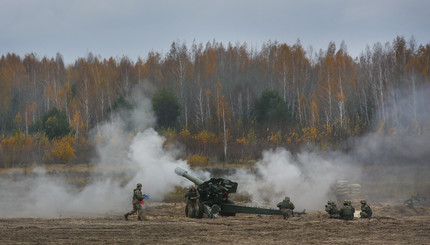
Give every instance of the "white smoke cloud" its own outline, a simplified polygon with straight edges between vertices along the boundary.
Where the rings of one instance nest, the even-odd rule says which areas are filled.
[[[131,207],[132,192],[138,182],[143,184],[143,192],[149,194],[150,198],[144,205],[149,205],[153,202],[161,201],[167,193],[173,190],[175,186],[188,186],[192,184],[187,180],[175,174],[173,170],[177,167],[184,168],[192,174],[208,179],[208,175],[200,171],[191,171],[187,163],[177,159],[174,153],[168,152],[163,149],[164,139],[152,128],[154,121],[149,101],[145,99],[139,99],[140,103],[131,115],[131,123],[138,126],[140,130],[137,134],[131,133],[123,129],[127,126],[120,118],[115,116],[111,121],[97,127],[94,132],[94,141],[98,143],[98,158],[94,167],[94,173],[90,178],[91,182],[80,190],[66,182],[67,174],[64,176],[48,174],[44,168],[40,167],[33,169],[30,173],[26,173],[22,170],[10,170],[8,177],[0,180],[0,217],[82,217],[119,214],[117,213],[130,211]]]
[[[190,186],[191,182],[175,174],[174,169],[179,166],[191,174],[207,181],[210,177],[208,173],[201,171],[191,171],[187,163],[178,159],[174,152],[167,151],[163,148],[164,140],[152,127],[155,121],[150,108],[150,103],[147,99],[139,98],[140,103],[130,116],[131,121],[138,130],[137,134],[126,131],[126,124],[116,115],[111,121],[95,128],[94,141],[98,143],[98,158],[94,167],[95,172],[90,178],[91,182],[80,191],[67,183],[66,176],[50,175],[42,168],[36,168],[27,174],[24,170],[10,170],[0,181],[0,218],[19,217],[49,217],[98,216],[130,211],[132,192],[137,182],[143,183],[143,191],[151,196],[148,203],[160,201],[176,186]],[[287,195],[295,204],[297,210],[321,210],[326,201],[330,199],[330,189],[337,180],[346,179],[353,183],[362,181],[361,164],[391,164],[395,160],[407,163],[414,162],[428,164],[428,126],[430,121],[428,89],[421,91],[418,97],[419,104],[417,121],[424,130],[421,134],[410,137],[400,134],[396,139],[381,137],[375,134],[357,141],[352,151],[348,154],[337,152],[304,152],[294,155],[282,148],[263,152],[263,158],[258,161],[254,170],[244,169],[237,169],[235,174],[228,176],[221,176],[239,183],[238,193],[248,193],[251,197],[251,205],[273,207]],[[397,176],[390,176],[394,179],[406,175],[402,172]],[[385,171],[381,177],[387,178]],[[417,173],[410,176],[416,177]]]
[[[308,210],[317,210],[321,209],[330,197],[330,189],[338,180],[346,178],[350,180],[354,180],[359,179],[360,173],[359,168],[355,167],[352,159],[343,154],[335,153],[331,156],[312,152],[301,153],[294,157],[287,149],[279,148],[275,150],[270,150],[263,152],[263,158],[257,162],[255,171],[240,169],[233,175],[228,178],[239,183],[238,193],[246,193],[251,196],[253,205],[270,207],[274,208],[278,202],[282,201],[285,196],[289,196],[295,205],[297,210],[307,209]]]
[[[430,139],[429,131],[430,127],[430,86],[422,85],[416,92],[400,98],[393,104],[387,104],[385,110],[396,116],[386,122],[391,128],[392,134],[373,131],[351,142],[349,154],[338,152],[303,152],[293,156],[287,149],[268,150],[263,153],[263,158],[258,161],[255,170],[240,170],[228,178],[239,183],[238,192],[247,193],[252,197],[252,204],[273,207],[287,195],[295,204],[297,209],[321,210],[326,201],[333,198],[331,188],[339,180],[345,179],[352,183],[362,184],[360,198],[368,198],[381,201],[396,202],[404,200],[414,194],[429,196],[428,175],[430,153],[429,149]],[[375,116],[380,119],[380,114]]]

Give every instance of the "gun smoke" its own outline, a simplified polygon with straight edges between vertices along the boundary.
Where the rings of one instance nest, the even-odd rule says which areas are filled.
[[[131,209],[131,199],[132,191],[138,182],[143,183],[143,192],[149,194],[150,200],[144,204],[160,201],[177,186],[187,187],[191,184],[188,180],[181,178],[174,173],[175,167],[181,167],[191,174],[207,181],[211,177],[208,172],[191,170],[186,161],[180,160],[176,152],[162,148],[165,141],[153,128],[155,120],[150,108],[150,102],[146,99],[138,98],[139,104],[130,117],[134,125],[139,125],[137,134],[126,131],[127,126],[119,116],[114,116],[111,121],[98,126],[94,131],[94,139],[97,143],[98,158],[94,160],[94,169],[100,170],[90,178],[91,182],[79,189],[67,183],[67,173],[63,176],[48,174],[43,167],[34,168],[30,173],[25,173],[21,170],[10,170],[7,176],[0,180],[0,218],[37,217],[47,217],[51,218],[89,216],[102,216],[123,213]],[[376,132],[365,136],[353,142],[353,147],[348,153],[336,152],[304,151],[295,155],[283,148],[264,150],[262,159],[258,160],[254,169],[237,169],[235,173],[229,176],[222,176],[239,183],[238,192],[248,194],[251,199],[250,205],[273,207],[286,196],[290,197],[297,209],[320,210],[326,201],[331,199],[330,190],[338,179],[347,179],[352,183],[368,183],[381,186],[385,183],[391,183],[395,180],[408,181],[415,183],[412,189],[405,188],[401,191],[386,198],[402,198],[414,191],[419,191],[423,194],[429,194],[429,188],[424,175],[428,173],[430,154],[428,150],[430,139],[428,131],[430,123],[429,100],[429,88],[420,90],[415,99],[418,103],[416,120],[422,132],[413,136],[408,135],[411,116],[402,114],[410,111],[411,98],[400,99],[395,106],[398,113],[397,134],[392,138]],[[363,197],[377,198],[364,188]],[[373,170],[363,172],[363,166]],[[373,171],[374,166],[386,166],[377,168]],[[410,169],[405,174],[405,168]]]
[[[159,135],[153,128],[154,122],[154,117],[151,112],[150,101],[140,98],[140,103],[133,112],[131,118],[132,124],[139,125],[140,131],[135,134],[127,132],[125,122],[115,115],[111,121],[99,126],[94,132],[94,140],[98,142],[98,159],[93,160],[97,163],[94,167],[98,172],[89,177],[92,181],[81,190],[67,183],[67,173],[63,176],[48,174],[44,168],[40,167],[34,168],[30,173],[26,173],[22,170],[10,170],[6,178],[0,179],[0,218],[12,218],[29,217],[33,218],[44,217],[48,218],[102,216],[117,214],[123,212],[130,211],[131,205],[132,192],[137,183],[143,183],[142,191],[149,194],[150,198],[144,205],[148,205],[152,202],[162,201],[165,195],[174,189],[176,185],[189,186],[188,182],[177,176],[174,172],[175,167],[180,167],[201,178],[207,179],[208,175],[201,171],[191,171],[186,161],[178,160],[174,152],[169,152],[163,149],[164,138]]]
[[[230,177],[240,184],[237,192],[248,194],[252,200],[252,205],[271,207],[276,207],[276,203],[280,202],[285,196],[289,196],[294,203],[297,209],[318,210],[328,200],[329,196],[330,190],[337,180],[347,178],[351,181],[358,181],[360,177],[360,168],[356,167],[351,158],[344,154],[340,153],[323,154],[316,152],[304,152],[294,156],[290,152],[283,148],[279,148],[275,150],[270,150],[263,152],[263,158],[257,162],[255,171],[245,170],[240,170]]]
[[[429,86],[421,86],[417,92],[386,105],[385,112],[393,115],[387,127],[391,133],[381,132],[377,127],[371,132],[351,142],[346,142],[351,149],[347,153],[338,151],[339,152],[304,151],[295,155],[283,148],[265,151],[262,159],[258,161],[255,170],[239,170],[229,178],[240,183],[238,191],[250,195],[253,204],[265,206],[272,206],[288,195],[295,204],[297,209],[320,210],[327,201],[334,198],[332,190],[338,180],[347,180],[351,183],[359,183],[362,187],[360,197],[367,199],[371,202],[394,203],[401,203],[412,195],[430,196],[430,183],[427,178],[430,171],[430,153],[429,149],[430,141],[430,90]],[[377,113],[376,118],[383,117]]]

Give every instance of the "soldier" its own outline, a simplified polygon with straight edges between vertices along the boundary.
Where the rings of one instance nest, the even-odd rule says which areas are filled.
[[[360,218],[371,218],[372,214],[372,211],[370,207],[367,203],[366,200],[361,200],[360,203],[361,203],[361,207]]]
[[[325,210],[330,216],[328,217],[333,218],[339,218],[339,210],[336,205],[337,204],[332,201],[328,201],[327,204],[326,206],[325,204]]]
[[[194,185],[193,185],[190,189],[185,195],[186,203],[190,205],[188,206],[191,207],[191,212],[189,215],[189,217],[197,217],[199,213],[199,200],[200,196],[199,193]]]
[[[289,197],[285,197],[285,199],[279,203],[277,205],[278,208],[280,208],[282,214],[284,219],[288,219],[289,218],[293,215],[293,211],[295,207],[293,203],[291,202]]]
[[[353,220],[354,216],[355,209],[352,207],[351,202],[352,201],[345,200],[342,207],[341,208],[339,212],[339,216],[341,219],[348,220]]]
[[[141,190],[142,188],[142,184],[140,183],[138,183],[136,189],[133,190],[133,198],[132,200],[133,210],[129,212],[124,215],[125,219],[128,220],[128,216],[136,213],[137,211],[138,215],[138,221],[142,221],[143,209],[142,211],[141,201],[149,196],[147,194],[143,195]]]

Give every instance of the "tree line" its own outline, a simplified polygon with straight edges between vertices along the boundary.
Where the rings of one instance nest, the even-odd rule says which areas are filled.
[[[166,144],[179,142],[186,146],[182,157],[190,161],[203,164],[212,161],[240,161],[258,158],[263,149],[280,146],[298,151],[303,144],[312,144],[323,149],[338,147],[340,142],[364,133],[375,126],[388,131],[406,119],[415,129],[421,127],[415,120],[419,111],[416,95],[422,87],[429,85],[430,55],[430,44],[418,45],[412,36],[409,40],[399,36],[390,43],[377,43],[361,52],[360,56],[354,59],[348,53],[346,45],[343,41],[337,49],[335,42],[330,42],[326,50],[304,50],[299,40],[293,45],[275,42],[267,42],[258,50],[248,48],[247,44],[225,45],[216,41],[188,46],[184,43],[173,42],[166,55],[151,51],[145,59],[140,58],[135,62],[126,57],[106,59],[89,53],[87,57],[79,58],[72,64],[65,65],[62,56],[58,53],[55,58],[39,58],[33,53],[21,57],[12,53],[1,56],[0,63],[0,157],[3,167],[30,164],[34,162],[69,162],[88,161],[92,156],[89,132],[121,110],[131,110],[136,102],[130,99],[135,92],[152,99],[157,121],[157,130],[167,138]],[[398,100],[409,97],[407,114],[399,115]]]

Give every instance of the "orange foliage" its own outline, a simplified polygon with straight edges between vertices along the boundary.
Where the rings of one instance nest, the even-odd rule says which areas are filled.
[[[10,136],[11,137],[6,137],[2,135],[0,143],[0,151],[3,156],[3,167],[6,168],[17,165],[25,165],[31,163],[31,156],[34,145],[35,147],[33,136],[25,136],[25,134],[21,132],[17,132]]]
[[[306,128],[302,128],[302,136],[303,142],[315,142],[319,141],[321,135],[319,134],[319,130],[315,127],[304,127]]]
[[[246,139],[247,138],[244,137],[236,139],[236,142],[239,144],[245,144],[246,143]]]
[[[218,140],[215,134],[213,133],[209,133],[205,130],[194,136],[193,135],[193,139],[197,140],[199,142],[204,145],[213,144],[218,142]]]
[[[60,139],[54,139],[52,142],[52,148],[50,152],[50,156],[51,158],[54,162],[67,163],[72,159],[75,157],[75,150],[73,146],[75,142],[75,138],[69,135],[64,137]]]
[[[271,132],[271,134],[268,138],[268,142],[269,141],[276,144],[276,145],[280,145],[282,142],[282,138],[281,131],[279,130],[275,133]]]
[[[187,129],[182,129],[180,133],[180,135],[185,142],[189,140],[191,138],[191,134],[189,130]]]
[[[188,163],[194,165],[204,165],[208,164],[208,158],[204,156],[197,154],[195,154],[193,155],[187,159]]]

